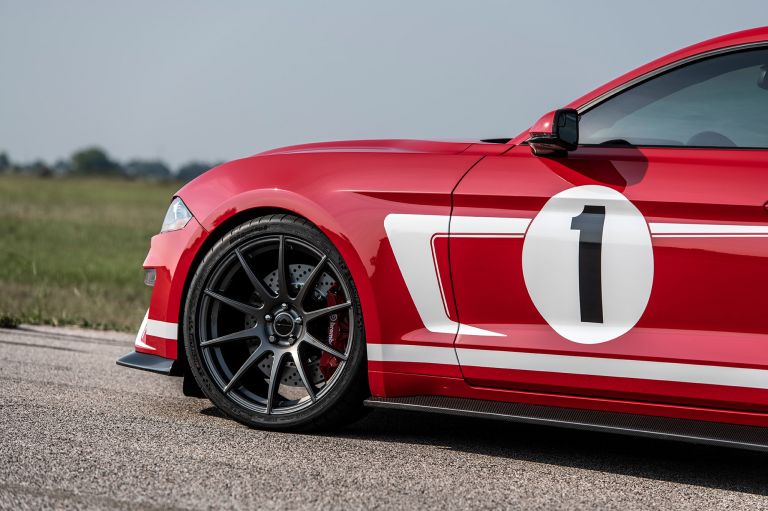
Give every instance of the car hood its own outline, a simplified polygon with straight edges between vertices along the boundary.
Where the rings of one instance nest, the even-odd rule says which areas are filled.
[[[267,155],[324,152],[385,152],[408,153],[451,154],[461,153],[474,143],[480,141],[444,141],[397,139],[387,140],[368,140],[338,141],[313,143],[289,146],[270,150],[259,154],[259,156]]]

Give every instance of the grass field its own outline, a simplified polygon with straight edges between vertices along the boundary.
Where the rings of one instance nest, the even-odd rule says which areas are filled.
[[[0,175],[0,323],[70,324],[130,331],[137,328],[149,303],[150,289],[143,284],[142,262],[148,250],[150,237],[158,232],[172,194],[179,188],[179,184],[103,179],[48,179]]]

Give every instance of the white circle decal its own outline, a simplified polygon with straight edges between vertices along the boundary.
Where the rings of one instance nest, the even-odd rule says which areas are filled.
[[[531,223],[525,236],[522,259],[525,284],[535,307],[551,327],[560,335],[576,343],[591,344],[605,342],[625,334],[638,322],[646,307],[651,293],[654,269],[653,254],[648,225],[639,210],[620,192],[604,186],[589,185],[575,187],[554,195],[545,205]]]

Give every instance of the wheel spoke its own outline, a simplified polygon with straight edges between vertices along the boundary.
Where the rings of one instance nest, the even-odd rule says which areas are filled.
[[[303,337],[302,341],[307,343],[319,349],[328,353],[341,360],[347,360],[347,355],[346,355],[323,343],[307,332]]]
[[[263,357],[267,352],[263,343],[248,357],[248,358],[242,365],[224,388],[224,394],[228,393],[238,383],[245,373]]]
[[[291,355],[295,365],[298,373],[307,392],[312,402],[316,401],[316,395],[313,387],[304,369],[300,354],[299,354],[298,345],[297,348],[292,351]]]
[[[195,316],[205,335],[197,341],[202,361],[216,386],[223,390],[223,396],[234,406],[257,410],[265,418],[286,415],[286,420],[299,410],[312,409],[323,401],[323,396],[338,380],[352,358],[352,332],[347,336],[349,341],[339,343],[320,334],[330,326],[336,327],[337,315],[341,317],[344,327],[356,325],[357,306],[353,302],[347,279],[336,268],[328,251],[286,231],[272,233],[255,231],[249,235],[249,243],[231,247],[217,263],[209,280],[198,292],[201,298]],[[322,376],[314,366],[320,358],[337,369],[333,377],[325,377],[325,365]],[[334,283],[332,295],[316,304],[320,289],[329,286],[324,280]],[[265,277],[261,262],[263,257],[272,258],[272,273]],[[290,392],[281,382],[293,377],[293,385],[298,387]]]
[[[345,303],[333,305],[328,307],[305,313],[305,320],[310,321],[318,318],[324,316],[331,314],[335,312],[347,309],[351,307],[352,303],[350,302],[345,302]]]
[[[296,303],[301,306],[308,292],[314,289],[314,283],[321,271],[327,259],[327,255],[323,255],[321,259],[313,269],[301,287],[295,299]]]
[[[288,278],[286,264],[286,259],[287,255],[286,250],[286,241],[284,235],[280,235],[279,239],[278,262],[278,273],[277,277],[278,281],[278,298],[287,299],[289,298],[288,287]]]
[[[239,249],[237,249],[236,254],[240,263],[256,292],[259,296],[266,304],[272,302],[275,298],[259,278],[255,275]]]
[[[205,290],[205,294],[215,299],[232,307],[245,314],[255,315],[259,315],[261,307],[259,307],[241,302],[224,296],[209,289]]]
[[[272,413],[273,407],[274,397],[276,394],[279,387],[279,383],[278,379],[283,362],[287,353],[284,351],[277,351],[273,353],[273,358],[268,389],[267,404],[266,410],[267,414]]]
[[[206,348],[227,343],[234,341],[258,338],[257,332],[255,328],[250,328],[244,330],[221,336],[216,338],[201,342],[199,346]]]

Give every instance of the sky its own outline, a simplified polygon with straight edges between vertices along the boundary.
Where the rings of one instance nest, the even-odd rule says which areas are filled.
[[[662,55],[704,39],[768,23],[766,1],[560,1],[441,0],[321,1],[67,0],[0,0],[0,151],[7,151],[14,161],[57,160],[84,146],[100,145],[121,162],[132,158],[163,159],[174,167],[191,160],[222,161],[246,156],[274,147],[314,141],[377,138],[472,139],[515,136],[546,112],[561,106],[618,75]]]

